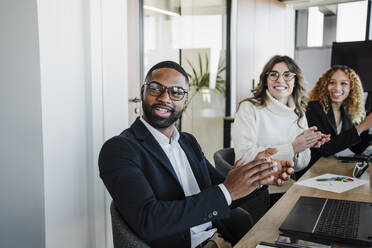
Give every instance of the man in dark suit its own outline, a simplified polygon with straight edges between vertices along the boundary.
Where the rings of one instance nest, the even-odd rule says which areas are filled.
[[[274,161],[268,157],[275,152],[271,149],[264,151],[252,162],[244,164],[244,158],[240,159],[233,167],[225,180],[206,159],[199,145],[193,136],[187,133],[180,132],[174,127],[174,123],[181,115],[188,98],[187,93],[189,87],[187,74],[179,64],[169,61],[164,61],[151,68],[141,89],[142,106],[144,114],[133,123],[131,127],[109,140],[103,145],[99,159],[100,175],[112,197],[120,213],[135,233],[152,247],[203,247],[212,238],[216,237],[216,231],[220,232],[223,238],[231,241],[231,237],[220,220],[230,217],[230,208],[238,199],[244,197],[257,190],[260,186],[275,182],[280,177],[285,180],[292,171],[293,164],[288,161]]]

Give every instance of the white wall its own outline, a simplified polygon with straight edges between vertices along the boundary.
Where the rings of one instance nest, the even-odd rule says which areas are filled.
[[[2,0],[0,4],[0,140],[0,247],[33,247],[37,248],[45,246],[44,217],[43,163],[42,127],[41,116],[42,112],[41,103],[38,36],[37,9],[36,1],[16,0]]]
[[[127,68],[126,1],[96,0],[37,0],[31,1],[11,0],[0,3],[0,81],[1,85],[0,94],[1,133],[0,144],[0,191],[1,195],[0,208],[0,247],[33,247],[37,248],[50,247],[56,248],[63,247],[112,247],[109,210],[110,200],[99,177],[97,163],[98,153],[104,140],[128,127],[127,82]]]
[[[56,0],[38,0],[38,10],[40,49],[41,86],[42,98],[42,115],[43,137],[44,172],[45,208],[45,221],[46,247],[88,247],[89,241],[88,237],[87,170],[87,134],[86,83],[86,68],[85,50],[86,38],[85,34],[83,1],[73,0],[60,1]]]
[[[330,66],[331,62],[332,48],[302,48],[296,49],[295,55],[295,59],[298,64],[302,70],[305,79],[307,83],[307,88],[309,91],[312,89],[316,82],[326,69],[327,70]]]
[[[273,56],[277,54],[282,55],[287,55],[293,57],[294,53],[294,40],[295,18],[295,12],[293,8],[287,7],[283,4],[275,0],[237,0],[232,4],[237,6],[233,8],[236,12],[236,27],[235,33],[232,34],[232,46],[236,46],[232,59],[235,59],[236,68],[235,83],[235,91],[236,95],[232,97],[236,103],[248,96],[252,87],[252,80],[255,79],[255,85],[258,84],[259,75],[265,63]],[[233,114],[236,109],[232,109]]]

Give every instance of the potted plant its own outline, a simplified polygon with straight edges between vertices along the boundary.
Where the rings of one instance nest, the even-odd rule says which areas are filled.
[[[188,102],[184,108],[184,112],[177,124],[179,130],[181,130],[183,119],[187,123],[195,123],[193,119],[195,116],[206,117],[216,116],[216,110],[212,108],[222,104],[224,109],[224,102],[220,99],[225,97],[225,81],[223,74],[226,68],[224,61],[220,61],[217,70],[216,81],[215,88],[210,88],[210,82],[209,59],[208,55],[202,56],[199,52],[198,57],[198,61],[197,65],[191,63],[191,61],[187,58],[185,58],[186,62],[190,67],[188,75],[190,80],[190,87],[189,91]],[[221,105],[217,108],[221,109]],[[215,101],[217,97],[219,100]],[[194,106],[191,109],[190,106]]]
[[[199,68],[198,73],[196,67],[191,63],[189,59],[185,58],[192,71],[192,74],[188,73],[190,80],[190,87],[191,95],[189,95],[189,100],[185,108],[185,112],[192,100],[201,90],[206,89],[210,89],[210,80],[209,63],[209,59],[207,54],[205,54],[205,58],[203,63],[202,57],[199,52],[198,56]],[[222,75],[226,68],[224,61],[219,63],[217,71],[216,83],[215,88],[221,95],[225,96],[225,80]]]

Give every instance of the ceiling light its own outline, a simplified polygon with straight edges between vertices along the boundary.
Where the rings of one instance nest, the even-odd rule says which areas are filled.
[[[180,16],[180,14],[178,13],[165,10],[158,8],[153,7],[145,5],[144,4],[143,8],[149,10],[160,13],[172,16]]]

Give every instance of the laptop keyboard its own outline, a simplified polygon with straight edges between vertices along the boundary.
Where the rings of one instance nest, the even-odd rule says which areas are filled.
[[[320,234],[329,236],[333,236],[347,238],[356,238],[358,233],[360,205],[355,202],[350,201],[336,200],[329,199],[325,206],[322,213],[314,232]]]

